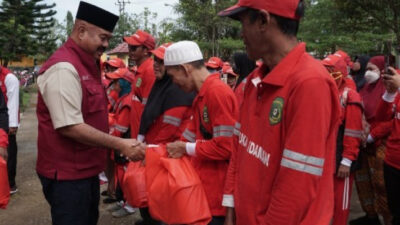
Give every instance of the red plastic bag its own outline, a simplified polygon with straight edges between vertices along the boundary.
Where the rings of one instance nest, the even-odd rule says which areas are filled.
[[[7,207],[10,197],[10,189],[8,180],[7,165],[5,160],[1,157],[0,158],[0,207],[1,209],[5,209]]]
[[[168,224],[186,224],[207,225],[211,220],[211,215],[206,196],[201,182],[189,159],[185,157],[178,159],[168,158],[165,146],[150,147],[146,151],[146,182],[149,199],[148,200],[150,214],[154,219],[162,221]]]
[[[123,180],[123,187],[122,187],[126,201],[132,206],[141,208],[149,206],[147,203],[148,199],[145,180],[145,168],[142,164],[142,162],[130,162],[125,173]]]

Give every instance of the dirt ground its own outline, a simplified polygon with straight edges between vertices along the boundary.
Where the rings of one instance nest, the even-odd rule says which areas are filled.
[[[37,120],[35,112],[36,99],[37,97],[34,93],[31,97],[31,103],[21,118],[21,125],[17,135],[18,149],[18,163],[16,180],[19,191],[12,197],[6,210],[0,210],[0,225],[51,225],[50,210],[49,206],[44,197],[41,188],[40,182],[36,174],[35,169],[37,150],[36,146],[37,132]],[[112,217],[110,213],[105,210],[105,205],[101,204],[100,207],[99,225],[133,225],[139,216],[138,213],[132,215],[121,219],[116,219]],[[350,218],[356,218],[363,215],[359,205],[358,199],[354,190],[353,192]],[[105,188],[103,184],[102,189]]]

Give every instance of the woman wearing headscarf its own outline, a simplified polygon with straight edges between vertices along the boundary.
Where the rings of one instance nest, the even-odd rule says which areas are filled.
[[[164,64],[164,56],[166,48],[172,43],[167,43],[150,52],[154,55],[154,63],[153,67],[156,80],[152,88],[141,118],[140,125],[139,134],[137,138],[140,141],[147,144],[160,144],[172,142],[180,139],[181,135],[189,122],[192,115],[191,106],[195,97],[195,93],[187,93],[174,84],[171,77],[166,74],[166,70]],[[154,220],[149,213],[148,208],[140,208],[140,210],[143,221],[136,224],[157,225],[162,223]],[[146,148],[143,143],[141,147]]]
[[[390,224],[391,215],[388,209],[384,183],[383,170],[383,163],[386,148],[385,144],[392,127],[391,121],[387,122],[381,122],[377,121],[375,116],[377,107],[381,99],[385,89],[381,75],[384,70],[385,64],[384,56],[375,56],[370,59],[366,67],[366,71],[364,76],[365,82],[364,86],[360,90],[360,94],[363,100],[364,107],[365,123],[369,124],[370,130],[366,143],[366,147],[360,151],[361,169],[356,172],[356,184],[358,193],[362,208],[366,213],[366,215],[350,222],[351,225],[362,224],[380,224],[378,214],[382,215],[386,224]],[[358,83],[363,83],[362,80]]]
[[[367,65],[370,57],[365,55],[360,55],[362,56],[357,56],[351,70],[351,75],[355,83],[356,83],[357,91],[361,91],[359,90],[365,85],[366,81],[364,77],[366,70]]]

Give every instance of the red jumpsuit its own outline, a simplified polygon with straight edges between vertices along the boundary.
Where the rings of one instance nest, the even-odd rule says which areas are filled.
[[[139,131],[141,116],[153,85],[155,81],[155,77],[153,67],[153,58],[148,58],[138,67],[135,76],[135,80],[132,87],[133,93],[131,100],[131,125],[130,123],[131,129],[131,138],[137,138]]]
[[[248,77],[239,122],[235,127],[234,151],[229,166],[223,205],[230,207],[234,206],[236,214],[236,225],[329,225],[333,212],[333,184],[335,144],[340,117],[340,107],[338,99],[338,91],[336,85],[322,64],[306,53],[304,43],[300,43],[277,65],[270,72],[265,64],[256,70]]]
[[[181,106],[179,107],[175,107],[170,109],[166,111],[161,115],[159,116],[146,133],[144,141],[148,144],[157,144],[173,142],[179,140],[184,130],[188,125],[190,123],[190,119],[192,115],[191,107],[185,106]]]
[[[205,81],[193,103],[192,107],[193,111],[193,118],[188,127],[183,133],[182,138],[183,140],[195,143],[195,148],[194,152],[188,154],[192,156],[192,163],[199,175],[206,193],[212,216],[225,216],[225,209],[221,206],[225,178],[232,149],[231,142],[233,134],[235,122],[237,118],[238,112],[237,100],[231,88],[221,81],[218,72],[209,76]]]
[[[362,107],[360,95],[353,89],[346,87],[340,91],[341,109],[341,117],[342,123],[341,130],[344,129],[343,133],[339,132],[338,141],[343,143],[337,143],[337,150],[336,157],[337,164],[336,172],[338,169],[339,165],[344,164],[351,167],[352,162],[357,160],[363,130],[362,125]],[[333,221],[332,225],[346,225],[348,219],[352,189],[352,186],[354,178],[354,171],[351,171],[350,176],[345,178],[338,178],[336,173],[334,176],[334,192],[335,200]]]

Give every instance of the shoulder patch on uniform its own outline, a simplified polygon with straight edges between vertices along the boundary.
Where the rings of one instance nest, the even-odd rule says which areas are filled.
[[[140,88],[139,87],[141,86],[142,80],[141,78],[138,78],[136,83],[136,87]]]
[[[276,97],[272,103],[269,115],[269,119],[270,125],[275,125],[281,122],[283,109],[284,101],[285,100],[281,97]]]
[[[209,123],[209,117],[208,110],[207,106],[204,106],[203,111],[203,120],[205,123]]]

